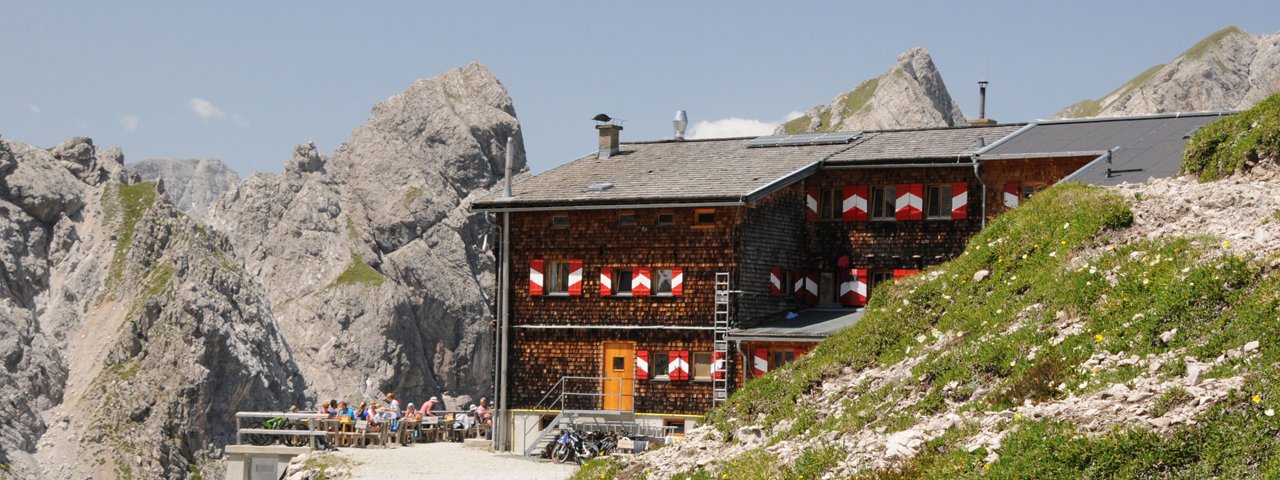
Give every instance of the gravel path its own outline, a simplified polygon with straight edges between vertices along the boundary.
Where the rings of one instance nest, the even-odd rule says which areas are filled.
[[[559,464],[529,459],[514,455],[493,453],[464,447],[458,443],[441,442],[386,449],[376,448],[365,449],[343,448],[335,454],[350,459],[358,464],[352,468],[353,480],[426,480],[430,479],[471,480],[495,480],[518,479],[543,480],[563,480],[569,478],[576,470],[576,466]]]

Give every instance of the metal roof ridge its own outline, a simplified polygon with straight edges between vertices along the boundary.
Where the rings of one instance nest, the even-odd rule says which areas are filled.
[[[1102,117],[1090,117],[1067,119],[1059,119],[1037,120],[1032,124],[1049,125],[1058,124],[1102,122],[1151,119],[1192,117],[1215,116],[1225,116],[1239,114],[1240,110],[1217,110],[1215,111],[1170,112],[1151,114],[1124,116]]]

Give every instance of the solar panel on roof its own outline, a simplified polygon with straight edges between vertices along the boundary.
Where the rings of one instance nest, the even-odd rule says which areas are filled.
[[[861,137],[862,132],[839,132],[835,133],[825,133],[782,135],[775,135],[758,137],[747,142],[746,147],[751,148],[788,146],[811,145],[826,145],[848,143]]]

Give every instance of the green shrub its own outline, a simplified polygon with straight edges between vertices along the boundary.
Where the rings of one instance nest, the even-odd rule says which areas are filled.
[[[1184,158],[1180,173],[1195,175],[1202,181],[1209,181],[1245,171],[1248,165],[1264,156],[1275,158],[1280,155],[1280,94],[1274,94],[1246,111],[1226,117],[1205,126],[1195,133],[1188,142],[1184,151]]]

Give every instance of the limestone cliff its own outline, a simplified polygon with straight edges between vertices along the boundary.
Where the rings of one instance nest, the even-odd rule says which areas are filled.
[[[1235,26],[1229,26],[1210,35],[1168,63],[1153,66],[1101,98],[1080,101],[1055,114],[1055,118],[1104,117],[1179,112],[1247,109],[1273,93],[1280,91],[1280,33],[1269,35],[1253,35]]]
[[[953,126],[968,125],[959,108],[953,101],[929,54],[924,48],[915,47],[900,55],[897,63],[883,75],[860,83],[850,91],[836,96],[829,105],[821,105],[811,108],[805,115],[787,122],[777,128],[776,134],[782,134]]]
[[[171,203],[196,220],[202,219],[208,207],[220,196],[240,181],[240,176],[233,170],[217,159],[149,158],[128,165],[129,170],[137,173],[144,182],[162,182],[164,190]]]
[[[405,401],[420,402],[427,396],[444,394],[459,405],[487,394],[492,386],[491,305],[494,261],[482,247],[490,226],[485,216],[468,212],[468,201],[493,187],[501,179],[506,137],[516,136],[516,170],[526,169],[514,106],[504,87],[485,66],[474,64],[413,83],[408,89],[375,106],[367,124],[356,129],[331,157],[322,156],[313,145],[300,145],[282,173],[252,175],[226,194],[209,210],[208,223],[229,237],[245,270],[262,282],[272,309],[315,397],[357,399],[394,391]]]

